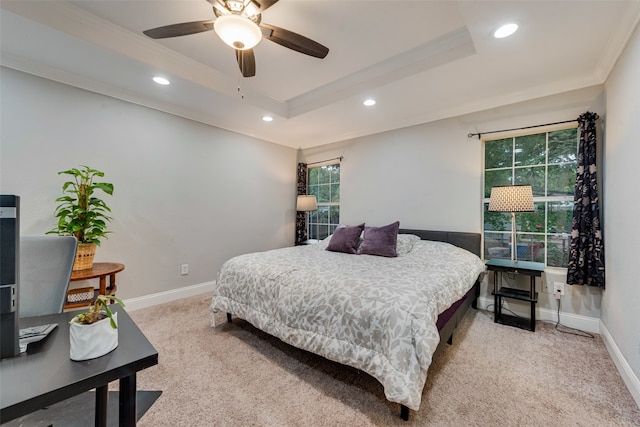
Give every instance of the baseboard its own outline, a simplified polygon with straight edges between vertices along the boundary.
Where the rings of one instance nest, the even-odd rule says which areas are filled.
[[[601,323],[599,318],[596,318],[564,312],[560,311],[560,321],[561,325],[592,333],[600,333],[600,327]],[[558,320],[558,314],[556,310],[544,308],[536,307],[536,319],[542,321],[551,322],[555,324]],[[493,312],[494,299],[490,297],[484,297],[480,296],[478,300],[478,305],[481,309]],[[529,312],[513,307],[507,307],[518,315],[529,318]]]
[[[133,311],[189,297],[213,291],[215,281],[212,281],[176,289],[134,298],[124,300],[127,311]]]
[[[625,383],[636,403],[640,408],[640,379],[635,374],[626,360],[610,334],[604,323],[600,322],[600,335],[610,355]]]

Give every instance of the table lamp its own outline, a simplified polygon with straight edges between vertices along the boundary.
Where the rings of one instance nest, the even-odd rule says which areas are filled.
[[[306,219],[307,229],[307,236],[309,229],[309,212],[317,210],[317,205],[316,196],[312,195],[297,195],[297,205],[296,207],[297,211],[305,212],[307,217]],[[316,236],[316,239],[318,239],[318,236]]]
[[[500,212],[507,212],[511,214],[512,220],[512,237],[511,260],[517,262],[516,224],[515,212],[530,212],[534,211],[534,205],[531,185],[513,185],[511,186],[500,186],[492,187],[491,192],[489,206],[489,211]]]

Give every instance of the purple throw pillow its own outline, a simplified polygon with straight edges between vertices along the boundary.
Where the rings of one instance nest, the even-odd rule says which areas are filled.
[[[330,240],[326,250],[330,251],[347,253],[352,254],[356,254],[357,252],[360,236],[364,228],[364,223],[354,226],[340,227],[336,229]]]
[[[397,253],[396,246],[399,227],[399,221],[393,222],[395,223],[380,227],[366,227],[364,231],[364,239],[360,246],[359,253],[373,255],[388,257],[396,257]]]

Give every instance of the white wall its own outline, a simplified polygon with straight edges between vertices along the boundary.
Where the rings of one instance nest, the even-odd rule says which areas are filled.
[[[399,219],[402,228],[410,228],[478,232],[482,232],[482,141],[466,137],[469,133],[513,128],[574,119],[588,110],[602,115],[604,111],[603,86],[596,86],[585,89],[460,117],[411,127],[303,151],[299,156],[300,161],[314,162],[339,156],[344,156],[341,166],[341,222],[349,224],[364,222],[372,226],[383,225]],[[596,288],[576,286],[568,288],[562,302],[561,313],[574,314],[595,319],[599,319],[601,291]],[[539,294],[538,311],[545,310],[549,320],[556,319],[557,304],[550,294]],[[511,300],[511,308],[528,317],[528,307]],[[494,303],[486,284],[481,292],[486,301]],[[562,323],[570,326],[571,320],[565,316]],[[598,322],[593,320],[594,328],[598,328]]]
[[[105,172],[104,180],[115,185],[114,195],[105,199],[113,211],[112,233],[97,251],[96,261],[120,261],[127,266],[118,276],[118,295],[122,298],[136,297],[215,280],[217,271],[223,261],[236,254],[291,245],[294,240],[295,206],[295,150],[219,129],[5,68],[1,68],[1,99],[0,192],[21,195],[21,234],[43,234],[54,226],[54,199],[60,195],[64,177],[56,175],[58,171],[85,164]],[[190,275],[180,276],[180,266],[189,263]]]
[[[606,121],[604,207],[606,220],[604,226],[606,273],[606,289],[603,296],[602,321],[635,375],[636,379],[640,377],[640,279],[638,273],[640,234],[637,215],[640,211],[640,191],[635,180],[640,162],[640,138],[639,134],[640,100],[640,27],[634,33],[606,83]],[[635,400],[640,403],[640,393]],[[640,383],[636,384],[639,393]]]

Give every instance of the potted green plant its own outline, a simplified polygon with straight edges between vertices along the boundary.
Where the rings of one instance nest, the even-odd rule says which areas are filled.
[[[93,359],[104,355],[110,352],[116,348],[118,344],[117,319],[117,314],[110,309],[109,302],[116,302],[124,308],[124,303],[118,298],[112,295],[99,295],[90,307],[88,311],[76,315],[70,322],[70,358],[75,361],[79,361]]]
[[[100,244],[102,238],[107,238],[107,225],[112,218],[108,215],[111,211],[104,201],[95,194],[99,191],[112,196],[114,188],[112,183],[96,182],[96,177],[103,177],[104,173],[86,166],[58,172],[58,174],[70,175],[73,179],[64,183],[62,187],[63,195],[55,200],[58,204],[54,214],[58,221],[57,226],[47,234],[72,235],[78,239],[78,248],[73,270],[76,271],[91,268],[96,249]]]

